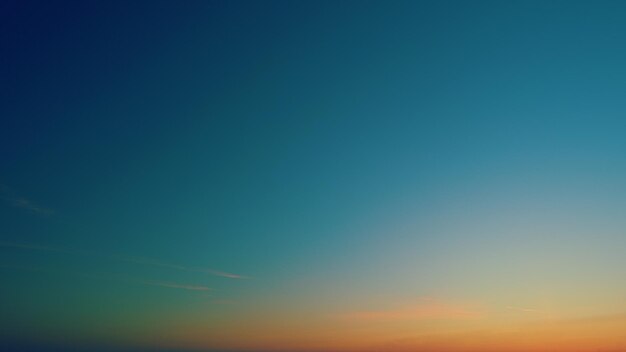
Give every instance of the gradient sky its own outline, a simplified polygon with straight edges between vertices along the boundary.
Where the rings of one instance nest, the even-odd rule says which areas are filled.
[[[276,351],[526,352],[626,352],[626,2],[620,1],[66,1],[3,1],[0,9],[0,340],[6,346],[78,347]]]

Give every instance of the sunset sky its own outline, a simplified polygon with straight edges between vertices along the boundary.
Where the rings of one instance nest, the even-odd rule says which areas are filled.
[[[626,1],[1,1],[0,7],[0,351],[102,351],[399,352],[626,352]]]

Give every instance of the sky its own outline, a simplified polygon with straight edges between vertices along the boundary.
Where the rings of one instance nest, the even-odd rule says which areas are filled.
[[[13,350],[383,352],[626,352],[626,74],[626,2],[612,1],[39,1],[2,1],[0,16],[0,345]]]

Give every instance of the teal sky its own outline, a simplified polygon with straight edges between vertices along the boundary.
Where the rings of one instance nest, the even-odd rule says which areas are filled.
[[[369,2],[241,1],[207,2],[121,1],[57,2],[18,1],[1,4],[0,205],[0,326],[4,340],[152,345],[160,335],[157,345],[188,347],[178,330],[226,331],[265,313],[268,321],[317,320],[316,312],[332,314],[382,307],[414,297],[436,296],[455,301],[472,301],[496,311],[499,307],[545,304],[567,317],[624,312],[626,173],[626,3],[615,1],[415,1]],[[206,349],[230,346],[217,335],[203,342]],[[253,338],[244,348],[257,349]]]

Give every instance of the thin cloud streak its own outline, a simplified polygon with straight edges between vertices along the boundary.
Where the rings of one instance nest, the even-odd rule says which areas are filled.
[[[17,195],[17,193],[7,186],[0,184],[0,198],[4,199],[7,202],[12,206],[16,208],[20,208],[42,216],[50,216],[55,213],[52,209],[42,206],[27,198]]]
[[[216,276],[217,276],[234,279],[249,279],[249,277],[247,276],[235,274],[230,273],[211,269],[201,268],[189,268],[187,269],[191,271],[202,272]]]
[[[233,279],[247,279],[248,277],[241,275],[205,268],[189,267],[175,264],[167,263],[152,259],[140,257],[117,255],[109,255],[83,250],[33,244],[0,241],[0,247],[6,247],[42,251],[62,253],[76,255],[96,256],[115,261],[119,261],[137,264],[168,268],[182,271],[203,273],[215,276]]]
[[[157,281],[147,280],[142,280],[137,282],[141,284],[155,286],[171,288],[182,289],[194,291],[209,291],[212,289],[207,287],[198,285],[194,285],[182,284],[170,282]]]
[[[22,197],[11,200],[12,204],[16,207],[28,210],[35,213],[45,216],[51,216],[54,212],[53,210],[45,207],[40,206],[36,204],[32,201],[25,198]]]
[[[133,278],[125,278],[114,276],[99,274],[83,273],[79,273],[66,271],[54,270],[42,267],[28,266],[16,265],[0,264],[0,269],[9,269],[30,271],[47,273],[52,274],[57,274],[70,275],[76,277],[80,277],[92,279],[121,282],[151,286],[179,289],[194,291],[211,291],[212,289],[208,287],[199,285],[195,285],[173,282],[150,280],[145,280]]]
[[[115,255],[114,258],[121,261],[129,262],[138,264],[155,266],[162,267],[184,271],[193,272],[204,273],[216,276],[234,279],[247,279],[248,277],[241,275],[230,273],[212,269],[207,268],[191,267],[163,262],[152,259],[140,257],[129,256]]]

